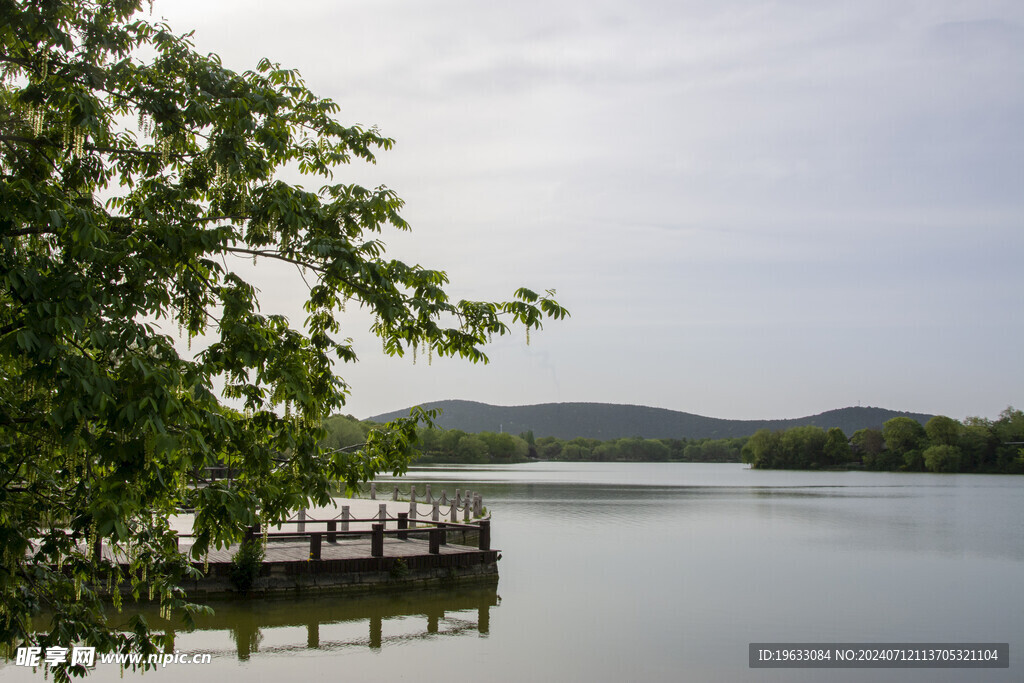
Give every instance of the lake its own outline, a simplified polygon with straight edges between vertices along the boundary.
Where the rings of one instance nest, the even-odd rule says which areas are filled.
[[[523,465],[422,468],[411,471],[400,487],[430,482],[434,493],[468,488],[481,492],[493,520],[493,547],[503,550],[498,587],[379,597],[343,597],[216,604],[218,614],[198,632],[177,634],[176,647],[183,652],[213,651],[210,665],[173,665],[142,680],[349,680],[372,681],[415,680],[748,681],[1020,681],[1024,675],[1024,477],[838,472],[756,471],[739,464],[627,463],[532,463]],[[1010,669],[934,669],[748,669],[748,644],[752,642],[1010,642]],[[41,677],[8,664],[0,667],[0,680],[37,680]],[[119,680],[117,666],[101,664],[89,680]]]

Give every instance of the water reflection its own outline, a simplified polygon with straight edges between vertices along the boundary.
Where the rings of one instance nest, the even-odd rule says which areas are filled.
[[[176,649],[209,652],[216,657],[234,657],[244,662],[254,655],[295,654],[305,650],[334,651],[357,649],[379,650],[389,646],[436,638],[467,636],[487,637],[490,631],[490,611],[500,603],[496,585],[438,591],[415,591],[391,596],[321,596],[297,599],[220,601],[209,603],[216,614],[197,618],[195,631],[175,633]]]

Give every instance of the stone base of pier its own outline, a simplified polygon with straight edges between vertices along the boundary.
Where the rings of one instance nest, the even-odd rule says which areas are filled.
[[[369,538],[324,543],[320,560],[308,559],[309,544],[302,542],[271,542],[267,544],[265,558],[261,571],[247,595],[256,596],[326,592],[363,593],[370,592],[419,589],[443,586],[498,582],[499,551],[450,544],[442,546],[437,554],[429,553],[429,541],[411,538],[406,540],[385,538],[383,557],[371,557]],[[230,555],[236,548],[231,548],[211,554],[204,579],[182,583],[191,599],[239,594],[230,577],[231,564]],[[198,569],[203,570],[203,564],[194,564]]]

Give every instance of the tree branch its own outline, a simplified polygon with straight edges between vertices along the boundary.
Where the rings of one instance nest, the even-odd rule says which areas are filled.
[[[37,227],[33,227],[31,228],[24,228],[15,230],[11,230],[6,233],[9,236],[17,237],[31,235],[43,235],[47,234],[52,235],[60,234],[52,229]]]
[[[231,253],[247,254],[247,255],[277,259],[294,265],[306,267],[317,272],[326,272],[325,268],[283,255],[278,252],[248,249],[239,247],[223,247],[224,251]]]

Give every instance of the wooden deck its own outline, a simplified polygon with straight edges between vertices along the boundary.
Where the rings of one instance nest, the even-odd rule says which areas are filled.
[[[250,529],[250,538],[265,542],[262,566],[249,593],[269,593],[335,590],[350,591],[387,590],[448,585],[455,581],[496,581],[500,552],[490,547],[490,520],[485,518],[469,524],[422,520],[412,524],[405,513],[398,513],[397,528],[386,528],[386,524],[375,519],[321,520],[295,520],[283,523],[296,526],[297,531],[271,532],[264,537],[257,526]],[[178,537],[179,550],[203,576],[182,582],[189,594],[237,593],[232,570],[232,561],[241,544],[210,550],[204,557],[191,557],[192,536],[181,533]],[[102,544],[93,545],[91,552],[101,554],[104,559],[123,566],[129,564],[125,549]],[[369,524],[371,530],[344,529],[350,524]],[[306,531],[307,525],[317,530]]]

